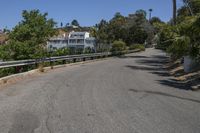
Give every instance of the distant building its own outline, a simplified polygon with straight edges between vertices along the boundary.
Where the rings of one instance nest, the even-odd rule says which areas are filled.
[[[90,37],[90,33],[88,32],[72,32],[69,34],[68,41],[68,47],[80,48],[84,48],[83,49],[88,47],[93,48],[94,48],[95,43],[95,39],[94,37]]]
[[[47,47],[49,51],[52,51],[63,48],[66,48],[68,44],[68,39],[64,38],[60,38],[59,37],[55,38],[51,38],[47,43]]]
[[[68,36],[63,35],[63,37],[59,37],[51,38],[47,43],[47,48],[50,50],[54,50],[62,48],[66,48],[81,49],[89,48],[94,50],[95,48],[95,39],[94,37],[90,37],[90,33],[88,32],[70,32]]]

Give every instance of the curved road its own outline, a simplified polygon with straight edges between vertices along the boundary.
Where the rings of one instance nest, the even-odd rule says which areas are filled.
[[[165,54],[158,50],[149,49],[145,52],[132,54],[119,58],[112,58],[97,62],[57,69],[39,76],[27,79],[6,87],[0,91],[0,132],[3,133],[200,133],[200,93],[186,90],[182,87],[176,85],[161,67],[163,62],[166,60]]]

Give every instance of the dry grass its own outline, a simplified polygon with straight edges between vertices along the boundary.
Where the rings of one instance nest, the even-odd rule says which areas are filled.
[[[45,71],[44,66],[43,62],[42,64],[41,62],[38,67],[39,72],[43,73]]]

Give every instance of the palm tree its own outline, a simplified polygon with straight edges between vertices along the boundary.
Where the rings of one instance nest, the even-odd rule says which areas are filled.
[[[176,21],[177,13],[177,4],[176,0],[172,0],[173,2],[173,24],[176,25]]]
[[[149,9],[149,22],[151,19],[151,17],[153,9]]]

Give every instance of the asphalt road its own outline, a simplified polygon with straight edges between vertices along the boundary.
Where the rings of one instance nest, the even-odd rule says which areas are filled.
[[[57,69],[47,73],[21,81],[15,84],[7,86],[0,90],[0,133],[200,133],[200,92],[195,92],[187,90],[175,84],[161,67],[163,62],[166,61],[165,54],[160,51],[149,48],[146,52],[132,54],[119,58],[111,58],[107,60],[86,64]]]

